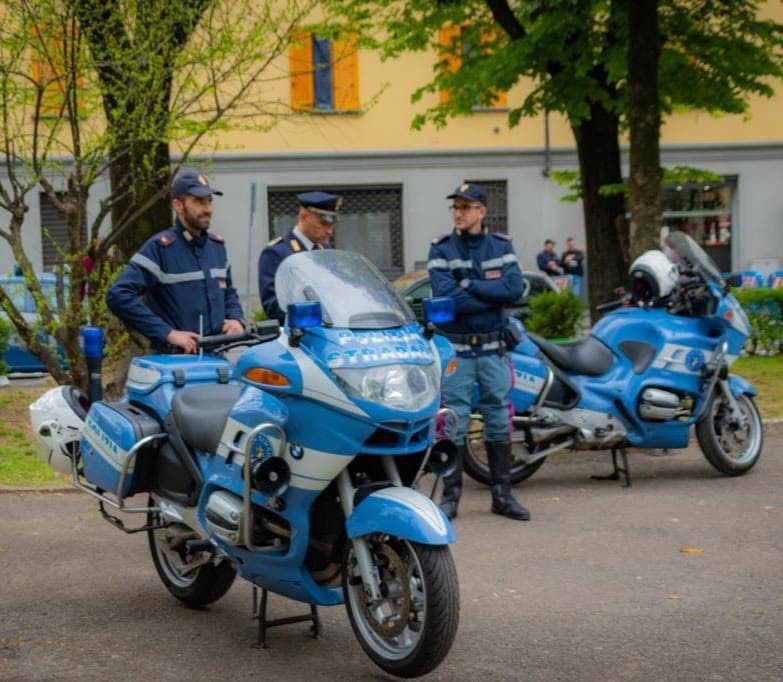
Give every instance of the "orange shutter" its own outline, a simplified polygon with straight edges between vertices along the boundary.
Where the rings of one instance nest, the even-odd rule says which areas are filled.
[[[460,26],[443,26],[439,32],[439,44],[441,47],[441,59],[445,64],[446,70],[452,74],[459,70],[461,61],[459,54],[461,49],[460,38],[462,30]],[[446,104],[449,100],[449,92],[446,90],[440,90],[440,100],[441,104]]]
[[[33,27],[30,32],[33,39],[31,67],[31,75],[35,84],[42,89],[41,103],[39,113],[44,116],[56,116],[63,114],[65,91],[65,62],[64,53],[66,49],[66,43],[63,37],[63,27],[58,27],[58,36],[44,35],[42,27]]]
[[[291,86],[291,105],[294,110],[304,111],[313,109],[314,101],[313,70],[311,33],[297,33],[293,37],[289,50],[289,55]]]
[[[492,50],[491,45],[497,38],[495,31],[487,31],[482,34],[480,39],[486,53],[488,53]],[[499,92],[489,106],[493,107],[502,108],[507,107],[507,92]]]
[[[348,36],[345,40],[332,42],[333,75],[333,96],[334,108],[338,110],[355,110],[359,108],[359,83],[358,52],[355,46],[355,36]]]

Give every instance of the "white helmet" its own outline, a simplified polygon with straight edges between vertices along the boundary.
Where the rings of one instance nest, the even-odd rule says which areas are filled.
[[[31,424],[40,458],[57,472],[68,475],[72,472],[71,458],[77,454],[89,402],[85,394],[74,386],[60,386],[47,392],[29,406]]]
[[[648,302],[663,298],[669,295],[677,284],[679,277],[678,267],[668,259],[665,254],[658,250],[650,250],[639,256],[632,264],[629,271],[631,278],[631,290],[634,300]]]

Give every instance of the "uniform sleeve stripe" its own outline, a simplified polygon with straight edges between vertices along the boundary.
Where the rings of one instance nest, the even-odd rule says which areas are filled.
[[[468,260],[454,259],[449,261],[448,262],[448,267],[452,270],[463,268],[471,268],[473,265],[472,261]]]
[[[197,271],[173,274],[163,272],[159,265],[144,255],[137,253],[131,258],[131,262],[136,264],[153,274],[161,284],[172,284],[205,279],[203,271]]]
[[[444,269],[442,270],[448,269],[448,263],[446,259],[433,259],[428,261],[427,268],[428,270],[433,269]]]
[[[227,268],[211,268],[209,272],[212,278],[221,278],[225,279],[227,276]]]

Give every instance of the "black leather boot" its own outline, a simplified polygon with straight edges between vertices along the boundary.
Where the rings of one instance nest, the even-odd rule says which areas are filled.
[[[517,520],[527,521],[531,519],[530,512],[515,499],[511,491],[510,474],[511,452],[511,442],[494,442],[492,443],[485,443],[492,482],[491,486],[492,502],[491,512]]]
[[[455,471],[451,474],[443,477],[443,489],[441,499],[440,508],[449,520],[454,519],[457,515],[457,510],[463,487],[462,480],[462,466],[466,445],[457,445],[457,463]]]

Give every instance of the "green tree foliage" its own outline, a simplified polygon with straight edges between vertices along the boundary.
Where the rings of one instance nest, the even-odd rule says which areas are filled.
[[[402,3],[392,0],[323,0],[330,13],[360,32],[364,46],[378,50],[385,59],[408,51],[433,50],[437,55],[430,80],[413,91],[413,101],[423,101],[424,95],[447,91],[450,97],[429,101],[412,122],[415,129],[429,123],[442,127],[453,116],[470,114],[476,105],[489,105],[499,92],[507,91],[525,77],[533,83],[518,102],[510,102],[509,123],[512,127],[525,117],[549,111],[562,112],[570,122],[577,146],[589,261],[591,305],[606,299],[624,279],[630,248],[623,198],[616,193],[600,194],[600,187],[623,184],[618,136],[628,123],[628,2],[619,0],[550,0],[546,3],[499,0],[412,0]],[[660,107],[663,115],[682,108],[698,108],[715,114],[747,112],[749,94],[771,96],[773,79],[783,76],[783,26],[759,18],[760,0],[659,0],[658,21],[661,44],[658,65]],[[445,26],[461,27],[449,45],[439,42],[439,30]],[[460,68],[453,69],[453,53],[460,55]],[[606,249],[607,245],[619,243],[621,249]]]
[[[0,222],[0,236],[9,246],[36,303],[38,322],[28,324],[6,294],[0,290],[0,305],[24,343],[39,357],[57,381],[86,385],[86,369],[79,347],[79,327],[86,322],[104,327],[118,355],[126,354],[131,340],[106,309],[103,295],[123,260],[123,252],[145,238],[145,230],[160,229],[170,224],[171,212],[167,207],[156,225],[149,221],[150,212],[166,195],[169,178],[198,146],[217,146],[218,135],[229,129],[267,129],[289,111],[288,106],[265,95],[264,85],[281,77],[273,62],[285,52],[298,26],[314,5],[311,0],[279,2],[229,1],[148,3],[136,0],[101,3],[85,0],[8,0],[4,5],[0,36],[0,121],[5,178],[0,185],[0,208],[7,219]],[[27,224],[28,206],[43,191],[67,225],[67,242],[59,245],[58,294],[54,302],[42,294],[30,256],[31,242],[22,231],[36,232],[40,226]],[[92,190],[109,176],[110,191],[100,203],[90,198]],[[61,366],[54,345],[46,342],[47,334],[63,349],[69,368]],[[179,152],[178,164],[170,164],[169,149]]]

